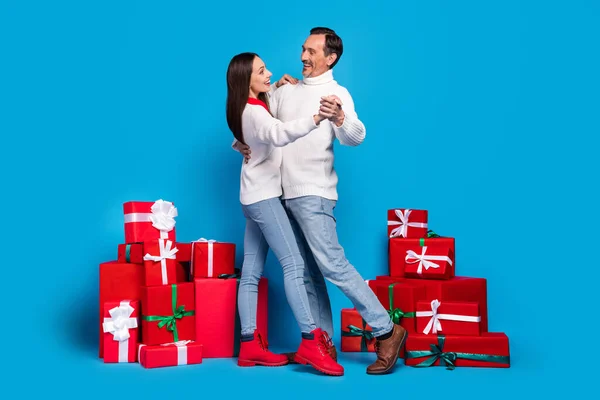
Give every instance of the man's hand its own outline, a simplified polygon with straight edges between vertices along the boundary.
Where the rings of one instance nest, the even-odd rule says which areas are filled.
[[[251,157],[250,158],[251,151],[248,145],[242,143],[238,141],[237,140],[234,146],[236,150],[240,152],[243,156],[245,160],[245,164],[246,162],[247,164]]]
[[[293,77],[288,74],[284,74],[282,78],[278,81],[275,84],[277,88],[278,88],[283,85],[289,83],[293,84],[297,84],[299,80]]]
[[[345,115],[342,109],[342,103],[338,96],[333,95],[321,97],[319,114],[324,116],[328,119],[334,123],[339,127],[343,125]]]

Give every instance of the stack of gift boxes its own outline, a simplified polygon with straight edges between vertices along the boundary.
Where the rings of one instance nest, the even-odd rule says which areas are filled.
[[[388,211],[388,258],[389,276],[379,276],[367,282],[395,323],[399,323],[409,332],[405,348],[400,354],[406,365],[421,367],[441,365],[451,369],[458,367],[509,367],[509,341],[506,333],[488,332],[487,293],[486,279],[455,275],[456,264],[455,241],[453,237],[441,237],[428,229],[428,210],[393,209]],[[346,352],[373,351],[375,342],[371,328],[361,317],[355,309],[342,309],[341,314],[341,350]]]
[[[239,272],[235,267],[235,244],[204,239],[188,242],[176,242],[175,219],[178,213],[174,203],[158,200],[154,202],[128,202],[123,205],[125,241],[117,247],[117,260],[101,263],[99,285],[100,325],[99,355],[107,363],[138,363],[147,368],[200,364],[204,358],[224,358],[237,356],[239,349],[240,321],[237,309],[237,295],[240,278]],[[257,326],[264,339],[268,338],[267,313],[268,280],[262,277],[259,285],[257,319]]]

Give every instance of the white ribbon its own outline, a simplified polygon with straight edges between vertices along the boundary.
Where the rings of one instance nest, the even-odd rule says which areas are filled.
[[[390,238],[397,237],[406,237],[407,233],[408,227],[423,228],[427,228],[428,224],[427,223],[413,222],[409,222],[409,217],[412,211],[413,210],[407,209],[403,212],[400,210],[394,210],[396,215],[400,221],[388,221],[388,226],[393,226],[398,225],[400,226],[392,230],[390,234]]]
[[[440,265],[431,261],[445,261],[452,265],[452,261],[450,257],[446,256],[426,255],[427,246],[423,246],[421,255],[416,254],[413,250],[408,250],[405,259],[406,262],[411,264],[414,263],[419,262],[417,273],[422,274],[423,266],[427,270],[430,268],[440,268]]]
[[[187,344],[191,343],[193,341],[189,340],[184,340],[180,341],[171,343],[161,344],[161,346],[176,346],[177,348],[177,358],[178,360],[177,365],[187,365],[188,363],[188,359]]]
[[[156,262],[160,261],[161,265],[162,284],[166,285],[169,283],[167,271],[166,259],[176,259],[175,254],[179,251],[176,247],[172,249],[173,242],[169,240],[162,239],[158,239],[159,247],[159,255],[155,256],[148,253],[142,258],[145,260],[150,260]]]
[[[431,302],[431,307],[432,311],[416,311],[416,317],[431,317],[431,318],[423,331],[423,333],[427,335],[431,332],[435,334],[442,330],[441,320],[449,320],[465,322],[481,322],[481,316],[470,316],[451,314],[439,314],[438,309],[442,302],[436,299]]]
[[[194,273],[194,243],[208,243],[208,268],[207,277],[213,277],[213,243],[217,243],[217,240],[201,238],[196,241],[192,242],[191,253],[191,261],[190,266],[192,277]]]
[[[154,227],[160,231],[160,237],[165,239],[168,238],[168,233],[175,227],[175,217],[178,215],[177,208],[174,207],[173,203],[161,199],[156,201],[155,201],[151,207],[151,213],[133,213],[125,214],[125,223],[148,222],[152,222],[153,227]]]
[[[119,342],[118,354],[118,362],[128,362],[128,356],[129,340],[130,336],[129,329],[137,328],[137,318],[131,316],[134,310],[129,301],[125,300],[120,302],[120,305],[109,310],[110,318],[105,317],[103,323],[103,331],[111,333],[114,340]]]

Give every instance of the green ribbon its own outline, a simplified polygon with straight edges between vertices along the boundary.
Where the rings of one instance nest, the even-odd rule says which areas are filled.
[[[368,346],[367,341],[373,340],[374,336],[372,332],[365,329],[366,327],[366,323],[363,318],[363,329],[357,327],[353,325],[347,325],[348,331],[342,331],[342,337],[361,337],[361,352],[368,352]]]
[[[159,321],[158,328],[160,329],[166,326],[167,331],[173,332],[174,342],[178,342],[179,338],[177,328],[177,320],[187,316],[192,316],[196,313],[193,311],[185,311],[185,306],[183,305],[177,307],[177,287],[176,283],[171,285],[172,291],[172,305],[173,315],[165,316],[142,316],[142,319],[151,322],[155,321]]]
[[[443,236],[438,235],[438,234],[431,230],[428,230],[427,233],[427,238],[439,238]]]
[[[406,351],[405,359],[425,357],[430,357],[413,367],[429,367],[435,364],[438,359],[441,365],[445,365],[447,370],[452,370],[456,368],[455,363],[457,359],[473,360],[478,361],[508,364],[510,363],[510,356],[504,356],[456,352],[444,352],[443,349],[445,342],[445,335],[438,335],[438,345],[432,344],[430,345],[431,351]]]
[[[130,263],[131,257],[131,244],[127,244],[126,246],[125,253],[126,263]]]
[[[389,297],[389,306],[388,313],[393,323],[399,324],[402,318],[414,318],[417,314],[414,312],[406,312],[406,313],[399,308],[393,308],[394,298],[393,289],[396,283],[394,283],[389,285],[388,289]]]

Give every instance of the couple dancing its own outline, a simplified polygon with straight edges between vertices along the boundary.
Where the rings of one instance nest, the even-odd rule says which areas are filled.
[[[392,370],[407,336],[405,329],[392,322],[386,310],[354,267],[346,258],[337,238],[334,210],[337,199],[337,176],[333,166],[333,142],[336,137],[343,145],[358,146],[365,138],[365,128],[354,110],[352,99],[348,91],[333,79],[332,70],[343,53],[342,39],[333,31],[326,28],[313,28],[302,47],[303,81],[298,81],[287,74],[272,86],[270,81],[271,73],[255,53],[240,53],[231,60],[227,73],[227,122],[235,138],[233,147],[244,155],[240,179],[240,199],[246,222],[243,262],[238,301],[242,332],[238,366],[281,366],[293,362],[308,365],[327,375],[343,376],[344,369],[337,361],[337,354],[331,339],[333,332],[332,313],[325,278],[337,286],[352,302],[365,321],[371,326],[376,340],[377,360],[366,369],[368,374],[385,374]],[[272,353],[256,328],[256,318],[258,286],[269,247],[273,251],[282,267],[286,297],[301,331],[301,342],[296,352],[286,356]]]

